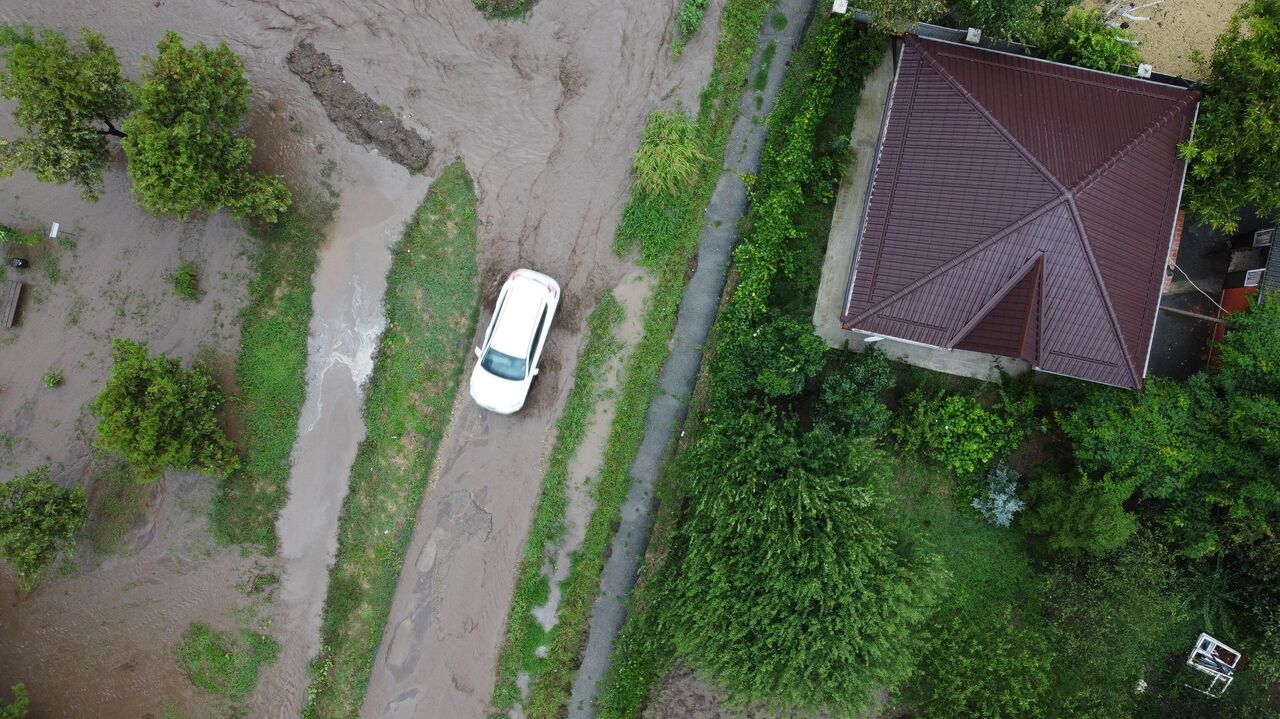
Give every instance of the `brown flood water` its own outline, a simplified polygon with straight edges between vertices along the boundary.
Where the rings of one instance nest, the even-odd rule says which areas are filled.
[[[555,418],[571,379],[585,315],[601,289],[617,285],[630,268],[611,253],[613,234],[628,189],[629,164],[648,111],[680,101],[692,108],[709,69],[713,32],[695,39],[677,62],[668,50],[676,0],[621,4],[615,0],[544,0],[524,23],[485,22],[468,0],[222,0],[109,0],[91,5],[71,0],[2,0],[0,20],[73,29],[89,24],[115,46],[129,75],[169,27],[191,40],[225,41],[244,58],[255,91],[252,127],[262,163],[299,181],[313,175],[321,157],[337,161],[340,210],[317,271],[306,399],[290,484],[292,497],[280,520],[281,557],[266,560],[208,546],[199,480],[169,480],[156,509],[156,531],[144,549],[48,585],[21,601],[6,582],[0,612],[0,682],[26,681],[34,694],[33,716],[158,716],[173,706],[197,716],[222,714],[226,708],[191,687],[172,663],[172,646],[192,619],[233,626],[251,600],[234,586],[256,570],[280,572],[282,580],[275,603],[254,602],[283,646],[251,702],[250,716],[296,716],[305,696],[306,664],[318,641],[318,624],[350,462],[364,430],[358,413],[381,318],[388,248],[439,166],[460,155],[477,181],[486,314],[502,276],[519,265],[556,275],[566,294],[528,409],[512,419],[481,414],[461,392],[418,523],[363,712],[370,716],[479,717],[485,714],[516,567],[529,526]],[[284,57],[303,38],[343,66],[350,83],[396,113],[437,147],[425,176],[414,177],[374,153],[352,145],[333,128],[304,84],[285,69]],[[86,447],[61,440],[96,384],[88,381],[42,434],[23,428],[32,407],[0,395],[0,417],[57,463],[71,464]],[[133,231],[148,239],[190,232],[178,223],[149,219],[129,207],[123,176],[113,173],[108,197],[90,207],[61,187],[58,207],[74,206],[85,219],[104,211],[133,217]],[[220,320],[191,318],[191,327],[226,327],[242,297],[232,276],[217,299],[223,304]],[[207,240],[209,268],[246,267],[236,254]],[[235,353],[234,325],[211,333],[208,342],[224,353]],[[201,340],[153,343],[153,349],[193,355]],[[50,191],[20,176],[0,186],[34,194]],[[233,241],[240,231],[223,216],[206,223]],[[47,353],[75,354],[54,336]],[[150,266],[153,283],[168,268],[155,261]],[[38,425],[48,403],[42,394],[34,412]],[[21,377],[44,372],[32,362]],[[0,359],[19,356],[0,346]]]

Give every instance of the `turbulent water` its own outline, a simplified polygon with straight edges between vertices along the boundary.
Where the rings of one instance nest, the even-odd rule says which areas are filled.
[[[390,245],[439,167],[460,155],[477,183],[482,271],[488,303],[508,270],[525,265],[556,275],[566,294],[529,409],[513,419],[483,415],[461,396],[425,499],[363,712],[369,716],[484,717],[516,568],[533,511],[553,423],[571,377],[586,312],[602,289],[615,286],[629,269],[611,253],[614,230],[629,187],[629,162],[649,110],[682,102],[691,108],[709,69],[713,32],[695,39],[677,61],[669,50],[676,0],[543,0],[526,22],[487,22],[467,0],[230,0],[199,2],[192,0],[0,0],[0,21],[52,26],[69,31],[88,24],[116,48],[128,75],[170,27],[191,41],[226,42],[243,57],[254,91],[250,131],[258,143],[257,162],[299,183],[315,177],[322,160],[334,163],[340,208],[317,270],[306,401],[294,456],[290,502],[281,517],[281,557],[256,561],[282,576],[277,599],[263,608],[284,648],[252,698],[251,716],[296,716],[305,697],[307,660],[317,647],[319,619],[350,462],[363,431],[358,411],[382,320],[381,303]],[[232,625],[246,597],[234,588],[255,561],[224,549],[189,558],[175,572],[171,537],[204,533],[200,516],[161,508],[165,530],[144,551],[50,586],[0,609],[0,681],[27,681],[38,716],[119,716],[160,715],[170,706],[201,716],[222,714],[221,705],[191,689],[169,660],[171,645],[192,618]],[[330,122],[306,86],[286,69],[285,56],[302,39],[329,55],[353,85],[430,141],[436,150],[424,176],[414,177],[371,150],[353,145]],[[112,178],[108,196],[83,215],[129,203],[122,181]],[[155,236],[157,228],[141,223],[136,232]],[[149,611],[127,610],[130,601],[144,602]],[[116,593],[141,592],[137,600],[117,598]],[[137,653],[102,649],[139,646]]]

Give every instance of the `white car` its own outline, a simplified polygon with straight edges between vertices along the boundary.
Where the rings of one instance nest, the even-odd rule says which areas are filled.
[[[493,316],[485,333],[482,346],[475,349],[477,361],[470,380],[470,394],[479,406],[494,412],[508,414],[516,412],[524,405],[533,377],[538,374],[538,365],[558,303],[560,288],[555,279],[528,269],[519,269],[510,274],[498,297]]]

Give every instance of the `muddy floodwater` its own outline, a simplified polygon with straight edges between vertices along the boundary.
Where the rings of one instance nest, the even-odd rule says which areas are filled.
[[[358,413],[379,331],[388,249],[439,167],[460,155],[476,182],[486,304],[509,269],[528,265],[558,278],[566,294],[527,411],[509,419],[478,412],[461,392],[422,509],[364,711],[368,716],[484,717],[516,567],[533,512],[554,424],[573,372],[585,317],[601,290],[616,286],[635,269],[612,254],[613,234],[629,188],[629,165],[648,111],[681,103],[692,109],[709,70],[715,31],[702,32],[677,59],[669,50],[677,0],[543,0],[524,22],[487,22],[467,0],[102,0],[1,0],[0,21],[99,31],[116,49],[129,76],[170,27],[190,40],[225,41],[244,59],[254,91],[250,132],[258,142],[257,162],[297,183],[313,183],[321,171],[338,192],[338,213],[317,269],[306,395],[290,481],[291,498],[280,519],[281,556],[265,559],[212,545],[204,525],[210,486],[198,477],[169,477],[158,490],[148,521],[121,557],[81,562],[65,575],[54,573],[31,596],[19,596],[8,577],[0,579],[0,684],[25,681],[33,696],[33,716],[139,717],[178,709],[190,716],[224,716],[227,707],[191,687],[172,662],[172,646],[193,619],[230,627],[254,621],[282,642],[281,658],[268,669],[248,707],[249,716],[295,717],[305,698],[307,660],[317,647],[319,619],[351,459],[364,430]],[[161,350],[189,358],[208,344],[223,358],[235,354],[234,312],[243,301],[246,241],[237,225],[221,215],[193,226],[148,218],[131,206],[118,162],[98,205],[82,203],[69,188],[47,188],[22,175],[0,183],[5,199],[17,194],[35,222],[58,210],[92,224],[99,216],[116,218],[95,243],[128,236],[137,254],[105,257],[98,272],[133,267],[138,287],[163,286],[170,260],[194,246],[211,272],[223,272],[221,289],[171,321],[182,330],[170,335],[151,326],[172,314],[138,312],[135,323],[118,329]],[[45,329],[34,358],[0,344],[0,381],[24,386],[15,399],[0,389],[0,417],[10,444],[40,450],[6,462],[0,480],[44,461],[63,467],[62,482],[73,482],[88,445],[74,426],[105,375],[106,327],[88,342],[63,322]],[[432,144],[435,153],[422,175],[413,175],[333,128],[319,102],[284,63],[289,50],[305,39],[342,67],[346,80]],[[98,352],[62,395],[36,395],[34,386],[50,356],[73,364],[76,341]],[[243,589],[260,573],[280,575],[280,587],[264,597]],[[33,311],[65,320],[71,304]]]

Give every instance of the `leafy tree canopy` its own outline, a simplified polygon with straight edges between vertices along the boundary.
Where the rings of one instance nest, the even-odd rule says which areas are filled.
[[[18,102],[13,114],[14,122],[26,134],[12,140],[0,139],[0,177],[8,177],[17,169],[29,170],[42,182],[75,184],[86,200],[96,200],[103,192],[103,170],[108,158],[106,135],[121,135],[114,123],[129,113],[134,103],[134,87],[123,77],[114,51],[99,34],[83,28],[78,43],[70,43],[62,33],[44,28],[38,34],[29,27],[0,26],[0,59],[5,64],[0,76],[0,97]]]
[[[1039,42],[1041,55],[1046,59],[1119,74],[1126,66],[1133,68],[1143,61],[1136,46],[1124,40],[1133,40],[1125,31],[1108,26],[1102,13],[1098,9],[1087,10],[1073,8],[1063,20],[1044,23]]]
[[[708,418],[702,438],[681,465],[691,491],[689,513],[676,539],[682,551],[664,591],[677,652],[740,700],[789,708],[826,708],[844,716],[871,706],[876,690],[897,685],[913,670],[918,629],[931,610],[945,577],[935,557],[893,530],[868,486],[880,480],[854,474],[830,432],[818,430],[797,440],[790,421],[779,422],[773,409],[758,404],[743,411],[722,412]],[[862,465],[865,472],[888,471],[884,456]]]
[[[97,446],[119,453],[128,459],[143,481],[154,481],[167,467],[179,470],[190,470],[217,477],[226,476],[238,466],[238,460],[232,445],[223,432],[214,414],[224,401],[223,395],[206,368],[199,362],[190,370],[184,370],[178,360],[160,355],[151,358],[142,344],[117,338],[113,347],[114,366],[107,386],[95,401],[94,408],[99,417]]]
[[[124,148],[129,158],[128,169],[137,202],[153,212],[186,218],[195,213],[228,209],[234,216],[274,222],[290,205],[290,193],[278,176],[249,171],[254,141],[237,133],[248,110],[249,87],[242,61],[223,42],[213,49],[200,42],[188,48],[177,33],[171,31],[160,41],[156,58],[145,58],[138,110],[125,124]]]
[[[15,567],[22,590],[28,591],[33,587],[41,570],[65,547],[71,542],[84,520],[86,509],[84,493],[80,487],[62,488],[51,480],[47,467],[42,467],[0,485],[0,556]]]
[[[1238,10],[1227,30],[1218,38],[1209,64],[1210,84],[1200,106],[1194,137],[1182,146],[1182,154],[1190,163],[1185,199],[1191,214],[1221,230],[1235,231],[1241,207],[1250,206],[1262,214],[1280,214],[1280,103],[1276,103],[1276,88],[1280,86],[1280,0],[1251,0]]]
[[[1029,507],[1020,518],[1020,526],[1030,534],[1045,535],[1052,549],[1068,553],[1106,554],[1125,544],[1138,528],[1135,517],[1124,510],[1123,504],[1133,491],[1133,484],[1092,479],[1080,472],[1074,477],[1041,470],[1032,475],[1025,497]]]

